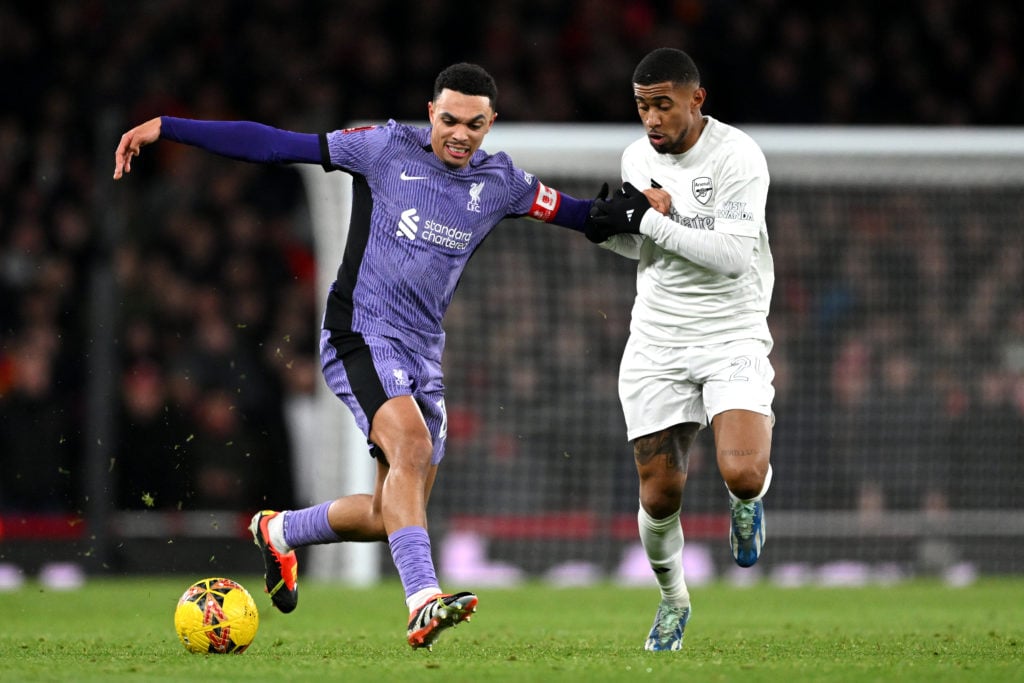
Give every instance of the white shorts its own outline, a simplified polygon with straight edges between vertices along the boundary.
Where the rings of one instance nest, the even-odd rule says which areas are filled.
[[[667,347],[649,344],[630,336],[624,351],[619,376],[619,393],[630,441],[681,423],[695,422],[706,427],[715,415],[727,410],[742,409],[772,416],[774,370],[768,358],[771,344],[762,340],[746,339],[703,347]]]

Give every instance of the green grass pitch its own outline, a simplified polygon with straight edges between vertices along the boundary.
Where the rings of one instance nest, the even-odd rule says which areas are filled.
[[[474,620],[442,635],[431,652],[411,649],[404,643],[405,615],[400,586],[390,582],[365,590],[303,582],[299,609],[287,616],[273,610],[258,577],[234,577],[250,588],[260,608],[261,624],[254,644],[242,655],[193,655],[185,651],[174,633],[172,617],[178,596],[196,577],[178,578],[93,580],[80,590],[60,593],[30,582],[18,590],[0,594],[0,681],[315,681],[416,681],[674,681],[794,682],[799,681],[1024,681],[1024,579],[988,579],[966,588],[948,588],[935,582],[917,581],[890,587],[785,589],[763,584],[740,588],[720,583],[693,589],[694,612],[681,653],[646,653],[641,648],[656,606],[657,589],[627,589],[614,586],[562,589],[541,585],[479,590],[481,602]]]

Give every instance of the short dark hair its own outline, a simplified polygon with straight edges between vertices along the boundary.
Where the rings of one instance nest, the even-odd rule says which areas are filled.
[[[646,55],[637,66],[633,75],[633,82],[640,85],[648,85],[665,82],[695,84],[700,84],[700,76],[697,66],[689,55],[684,51],[673,48],[657,48]]]
[[[488,72],[479,65],[464,62],[451,65],[440,72],[435,80],[432,98],[437,99],[443,89],[447,89],[473,96],[485,96],[489,98],[492,109],[495,108],[498,93],[495,80]]]

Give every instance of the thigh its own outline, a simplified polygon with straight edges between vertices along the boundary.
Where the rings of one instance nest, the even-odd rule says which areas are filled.
[[[689,450],[699,429],[699,425],[695,423],[686,423],[673,426],[639,438],[634,441],[634,456],[641,479],[663,477],[674,478],[677,473],[686,476]]]
[[[400,355],[391,342],[382,338],[348,332],[332,334],[330,330],[323,330],[321,334],[321,359],[324,378],[329,388],[351,411],[359,428],[369,438],[370,430],[379,409],[391,398],[412,393],[411,386],[404,380],[405,372],[399,359]]]
[[[720,413],[732,410],[748,411],[771,417],[772,413],[774,370],[768,358],[768,344],[759,340],[741,340],[703,348],[694,357],[694,374],[703,387],[703,397],[709,423]]]
[[[387,448],[371,437],[371,430],[375,428],[379,411],[394,398],[410,397],[420,411],[419,422],[425,424],[432,440],[432,464],[438,464],[443,456],[447,425],[441,364],[431,359],[425,358],[409,350],[397,341],[387,338],[348,332],[333,336],[325,329],[321,343],[321,353],[324,375],[329,387],[351,410],[358,425],[370,442],[387,452]],[[371,446],[371,454],[379,458],[381,453]]]
[[[724,411],[715,416],[712,422],[712,428],[715,440],[716,457],[720,472],[727,483],[731,483],[736,487],[745,486],[755,493],[767,474],[770,458],[772,431],[771,417],[762,413],[739,409]]]
[[[739,409],[720,412],[712,421],[712,429],[719,461],[725,458],[753,458],[767,463],[771,448],[772,434],[771,417],[757,412]]]
[[[388,340],[375,341],[370,344],[374,360],[374,367],[387,400],[377,408],[376,415],[371,421],[372,429],[378,429],[378,418],[381,411],[395,404],[409,414],[409,420],[402,423],[406,429],[425,427],[430,444],[430,464],[437,466],[443,458],[447,432],[447,417],[441,364],[435,360],[422,356]],[[371,434],[370,440],[388,453],[388,448]],[[416,418],[414,422],[408,407],[415,405]]]
[[[700,385],[691,380],[687,349],[653,346],[631,337],[624,351],[619,374],[619,393],[627,428],[627,436],[631,440],[654,434],[679,424],[690,423],[704,424],[706,411]]]
[[[407,466],[422,470],[431,464],[432,438],[419,406],[412,396],[397,396],[386,401],[375,414],[369,437],[372,443],[383,452],[385,462],[392,467],[400,467]]]

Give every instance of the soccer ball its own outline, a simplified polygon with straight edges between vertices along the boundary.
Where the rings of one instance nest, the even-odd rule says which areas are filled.
[[[222,654],[244,652],[254,639],[258,628],[259,620],[257,607],[251,595],[241,584],[226,578],[206,578],[191,585],[179,599],[174,617],[176,631],[185,648],[191,652]]]

